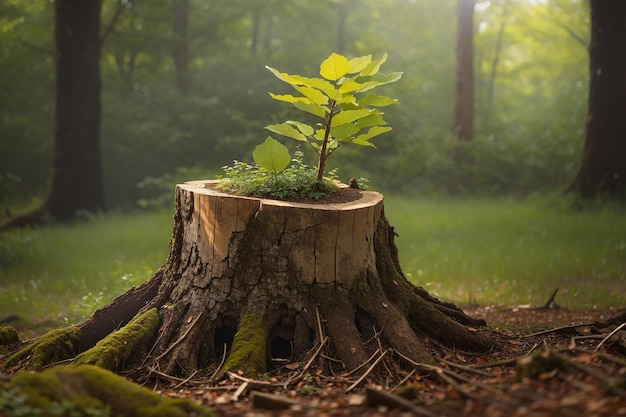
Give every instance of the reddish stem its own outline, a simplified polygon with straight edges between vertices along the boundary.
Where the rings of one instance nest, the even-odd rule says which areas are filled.
[[[324,138],[323,140],[321,149],[319,154],[319,158],[317,174],[317,183],[322,183],[325,165],[326,160],[328,155],[326,153],[327,145],[330,134],[331,123],[333,118],[334,110],[337,104],[334,99],[331,104],[330,111],[326,123]]]

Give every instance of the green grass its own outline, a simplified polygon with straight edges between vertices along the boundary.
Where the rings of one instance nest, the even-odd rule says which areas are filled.
[[[403,269],[413,282],[426,288],[433,294],[458,303],[497,304],[544,304],[554,289],[559,288],[557,303],[566,307],[615,306],[626,306],[626,217],[623,208],[597,207],[588,211],[575,211],[561,201],[547,199],[529,202],[487,199],[483,200],[423,199],[386,197],[386,214],[400,236],[396,239]]]
[[[557,303],[568,307],[609,306],[626,306],[626,217],[623,210],[607,208],[588,211],[575,211],[553,202],[540,201],[431,199],[387,196],[385,202],[387,216],[399,235],[397,239],[403,270],[411,280],[441,298],[459,303],[500,304],[543,304],[555,288],[560,288]],[[55,225],[0,234],[0,316],[14,312],[32,324],[46,322],[49,326],[80,321],[127,289],[148,279],[166,261],[172,226],[172,210],[127,214],[115,213],[93,217],[70,226]]]
[[[129,288],[148,279],[166,260],[172,225],[172,211],[168,210],[127,215],[116,213],[94,216],[89,219],[80,221],[70,226],[56,225],[0,233],[0,317],[9,313],[14,313],[32,322],[47,322],[51,324],[76,321],[90,315],[94,309],[103,305]]]

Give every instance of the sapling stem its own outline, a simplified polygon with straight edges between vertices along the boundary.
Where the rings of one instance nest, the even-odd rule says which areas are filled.
[[[319,156],[318,168],[317,173],[317,183],[322,183],[323,179],[323,175],[325,167],[326,157],[327,159],[326,151],[327,147],[328,139],[330,135],[330,131],[332,120],[335,110],[337,103],[334,99],[331,102],[330,111],[327,118],[324,136]]]

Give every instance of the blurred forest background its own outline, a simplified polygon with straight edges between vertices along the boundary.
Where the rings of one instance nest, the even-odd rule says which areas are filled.
[[[448,0],[103,0],[99,30],[94,32],[100,60],[102,117],[99,133],[107,213],[79,213],[79,222],[50,222],[0,233],[0,316],[13,315],[51,325],[80,321],[132,286],[148,280],[167,257],[171,229],[174,183],[214,177],[235,160],[250,162],[253,148],[267,137],[264,125],[302,117],[297,110],[271,99],[267,92],[291,93],[290,89],[265,69],[266,65],[288,73],[316,77],[320,62],[333,51],[349,57],[371,54],[376,58],[389,53],[384,72],[404,72],[401,81],[382,87],[379,93],[400,99],[400,104],[385,109],[385,119],[394,130],[373,140],[378,149],[347,145],[329,160],[329,169],[338,168],[342,181],[367,176],[371,188],[385,193],[387,215],[401,237],[396,240],[405,275],[437,296],[463,303],[542,304],[554,289],[560,288],[558,301],[570,306],[623,306],[626,277],[626,219],[621,206],[604,201],[572,209],[571,200],[559,194],[577,177],[585,140],[589,89],[591,24],[589,0],[477,0],[473,14],[474,129],[470,140],[456,140],[453,131],[456,95],[457,5],[471,2]],[[55,140],[55,0],[4,0],[0,2],[0,219],[46,205],[46,194],[52,188]],[[623,188],[623,153],[607,148],[598,163]],[[91,181],[85,176],[76,181],[83,188],[65,187],[60,199],[88,194]],[[617,2],[597,1],[608,17]],[[97,134],[71,136],[74,145]],[[308,164],[315,164],[312,149],[304,149]],[[608,90],[617,91],[610,83],[598,100],[603,103]],[[56,4],[82,5],[89,3],[56,0]],[[101,208],[98,189],[94,207]],[[95,124],[85,117],[81,127]]]
[[[460,166],[454,162],[452,126],[455,82],[456,0],[149,0],[104,0],[101,16],[101,32],[106,32],[101,51],[102,109],[101,142],[107,207],[114,208],[172,204],[172,183],[215,176],[223,165],[250,160],[252,149],[266,137],[263,126],[290,118],[292,110],[270,99],[267,92],[285,93],[287,88],[264,68],[265,64],[292,74],[316,76],[319,63],[333,51],[349,56],[390,54],[385,72],[403,71],[402,81],[384,88],[383,94],[399,98],[401,104],[387,110],[386,118],[394,130],[375,140],[378,150],[349,146],[328,161],[345,182],[351,177],[369,177],[371,187],[385,192],[430,195],[490,195],[523,196],[563,189],[576,174],[583,146],[588,87],[589,4],[582,0],[505,0],[477,1],[474,14],[475,132],[473,140],[463,144],[474,163]],[[50,0],[4,0],[0,6],[0,207],[40,202],[49,186],[53,160],[55,75],[54,56],[54,3]]]

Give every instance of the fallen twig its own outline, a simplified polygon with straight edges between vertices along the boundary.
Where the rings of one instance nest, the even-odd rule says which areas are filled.
[[[619,331],[626,326],[626,322],[625,322],[618,326],[603,339],[596,347],[594,351],[597,352],[603,344],[615,334]]]
[[[289,379],[283,384],[286,389],[290,385],[295,381],[300,379],[306,372],[320,353],[322,349],[328,341],[328,337],[326,335],[317,349],[302,370],[297,376]]]
[[[539,310],[547,310],[552,308],[556,305],[554,301],[559,289],[557,287],[543,306],[536,308]]]
[[[174,349],[179,343],[183,341],[190,331],[195,325],[198,321],[202,315],[202,311],[194,320],[189,327],[182,336],[180,336],[178,340],[177,340],[167,349],[160,355],[155,359],[155,362],[160,360],[161,359]]]
[[[362,375],[351,385],[347,388],[345,392],[347,393],[351,391],[359,385],[371,372],[376,366],[386,355],[390,350],[391,349],[388,349],[383,352],[382,353],[366,371],[363,375]]]
[[[188,382],[198,373],[198,370],[195,370],[190,376],[183,381],[182,381],[173,388],[174,389],[176,389]]]
[[[582,327],[588,327],[594,325],[594,323],[587,323],[585,324],[562,326],[538,332],[520,336],[520,338],[529,338],[555,333],[569,334],[570,332]]]
[[[224,348],[223,354],[221,360],[216,369],[209,379],[209,381],[214,381],[214,380],[220,372],[226,358],[227,349],[227,345],[225,342],[223,346]]]

